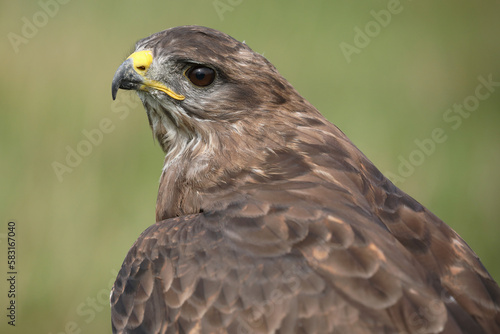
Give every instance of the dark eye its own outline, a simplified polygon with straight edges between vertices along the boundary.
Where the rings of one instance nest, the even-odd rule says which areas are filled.
[[[212,69],[208,67],[200,66],[196,66],[189,68],[186,74],[186,75],[189,79],[194,85],[202,87],[210,85],[214,80],[215,78],[215,71]]]

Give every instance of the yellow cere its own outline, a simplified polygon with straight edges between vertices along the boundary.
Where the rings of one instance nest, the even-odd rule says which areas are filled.
[[[160,82],[152,80],[145,78],[144,76],[146,72],[152,63],[153,59],[152,51],[147,50],[137,51],[130,55],[127,59],[132,59],[133,63],[133,67],[135,71],[144,77],[144,83],[142,89],[149,87],[162,91],[171,97],[177,100],[184,100],[185,98],[184,96],[176,93],[166,86]]]
[[[151,51],[147,50],[143,50],[143,51],[134,52],[134,53],[130,55],[127,59],[131,59],[133,60],[134,70],[141,74],[143,74],[148,69],[151,64],[153,60],[153,56]]]

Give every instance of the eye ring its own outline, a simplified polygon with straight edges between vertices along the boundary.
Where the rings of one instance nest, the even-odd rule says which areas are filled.
[[[187,70],[185,74],[188,79],[196,86],[201,87],[205,87],[210,85],[215,80],[216,74],[215,70],[209,67],[202,65],[196,65],[191,67]]]

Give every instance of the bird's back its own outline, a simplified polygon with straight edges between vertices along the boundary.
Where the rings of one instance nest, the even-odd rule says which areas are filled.
[[[496,333],[499,329],[500,290],[472,251],[455,232],[417,202],[392,184],[338,131],[323,129],[305,129],[291,141],[289,147],[270,151],[259,165],[239,170],[237,175],[227,175],[228,180],[209,188],[204,196],[203,213],[160,221],[143,233],[130,252],[119,275],[112,295],[113,317],[117,333],[134,333],[130,329],[137,325],[148,333],[179,333],[199,330],[204,333]]]

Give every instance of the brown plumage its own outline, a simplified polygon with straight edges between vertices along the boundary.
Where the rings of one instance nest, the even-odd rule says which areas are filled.
[[[111,297],[113,333],[500,333],[500,290],[474,253],[454,231],[415,200],[394,186],[350,141],[337,127],[330,123],[286,81],[266,59],[245,45],[220,32],[205,27],[187,26],[166,30],[139,41],[134,54],[121,65],[113,81],[113,98],[119,88],[137,90],[147,112],[152,129],[166,154],[156,208],[157,222],[144,231],[129,251],[114,285]]]

